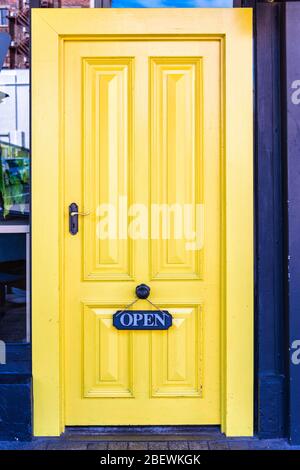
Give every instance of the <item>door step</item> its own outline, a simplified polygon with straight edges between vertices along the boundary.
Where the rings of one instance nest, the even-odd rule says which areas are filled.
[[[219,426],[101,426],[97,427],[93,426],[67,426],[63,437],[68,440],[111,441],[146,441],[193,440],[207,440],[225,438],[225,435],[221,433]]]

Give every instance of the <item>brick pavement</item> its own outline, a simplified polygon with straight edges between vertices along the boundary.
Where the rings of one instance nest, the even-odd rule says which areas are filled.
[[[111,440],[97,440],[97,436],[85,436],[78,439],[63,436],[59,438],[34,438],[31,442],[5,441],[0,441],[0,450],[93,450],[97,451],[110,450],[149,450],[153,451],[160,450],[172,450],[176,451],[187,450],[283,450],[300,450],[300,446],[290,446],[287,441],[283,439],[265,440],[260,440],[256,438],[227,438],[220,434],[207,439],[198,438],[195,436],[190,440],[185,438],[181,440],[180,436],[173,437],[154,435],[144,439],[141,435],[138,440],[133,440],[115,437]]]

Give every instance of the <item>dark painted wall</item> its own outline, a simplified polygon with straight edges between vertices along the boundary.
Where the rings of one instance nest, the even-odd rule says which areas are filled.
[[[284,287],[283,254],[283,204],[284,200],[283,187],[283,173],[281,119],[281,20],[283,12],[282,5],[278,3],[258,3],[255,8],[255,210],[256,214],[255,223],[256,262],[255,297],[256,341],[256,394],[257,398],[256,415],[257,432],[262,437],[276,437],[284,435],[286,431],[286,394],[285,389],[286,377],[285,354]]]
[[[293,444],[300,444],[300,45],[300,2],[296,0],[288,2],[283,1],[272,3],[260,1],[244,0],[241,6],[253,6],[255,11],[255,192],[256,226],[255,234],[256,246],[256,278],[255,289],[256,305],[255,311],[256,327],[256,422],[258,435],[266,437],[288,436]]]
[[[286,336],[287,329],[285,299],[285,281],[284,258],[285,234],[284,207],[285,202],[284,183],[284,155],[282,149],[282,120],[284,120],[282,102],[282,22],[284,11],[283,2],[274,2],[250,0],[240,0],[240,7],[252,7],[254,12],[254,117],[255,141],[254,145],[255,203],[255,426],[256,432],[260,437],[271,438],[284,436],[287,432],[287,376],[286,353]]]
[[[284,31],[284,90],[284,112],[285,118],[284,141],[286,164],[286,196],[287,200],[286,211],[287,226],[288,227],[286,257],[287,267],[287,303],[289,315],[289,339],[285,348],[290,348],[289,363],[289,432],[292,443],[300,445],[300,2],[288,2],[285,6]]]

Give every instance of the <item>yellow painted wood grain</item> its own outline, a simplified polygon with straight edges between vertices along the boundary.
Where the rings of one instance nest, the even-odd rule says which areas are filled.
[[[33,10],[33,85],[32,96],[33,168],[33,337],[34,435],[58,435],[66,424],[221,424],[227,435],[251,435],[253,431],[253,311],[252,118],[252,15],[249,9],[190,9],[46,10]],[[132,242],[109,241],[101,245],[95,238],[96,204],[106,199],[111,202],[124,191],[134,201],[149,206],[151,201],[196,203],[203,202],[205,210],[204,246],[201,253],[187,253],[181,240],[175,242],[136,240]],[[135,284],[146,281],[152,288],[154,301],[174,313],[175,325],[167,332],[117,333],[111,326],[111,313],[131,299]],[[75,200],[83,210],[92,210],[91,217],[80,221],[80,233],[73,238],[68,232],[67,207]],[[167,180],[169,191],[165,193],[156,185],[154,175],[163,183]],[[159,143],[165,139],[173,150],[172,155]],[[94,128],[101,123],[102,138],[100,143]],[[110,126],[110,132],[104,134],[103,123]],[[167,96],[175,98],[168,101],[163,94],[167,86]],[[164,116],[174,125],[168,129]],[[100,177],[103,170],[109,185]],[[186,141],[176,126],[184,131]]]

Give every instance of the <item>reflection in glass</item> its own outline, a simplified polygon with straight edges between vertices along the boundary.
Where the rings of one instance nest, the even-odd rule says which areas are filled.
[[[29,167],[29,151],[22,147],[0,141],[0,220],[3,220],[7,221],[13,218],[26,218],[29,214],[29,202],[30,198],[29,187],[30,172]]]
[[[233,7],[233,0],[112,0],[112,7],[115,8],[179,8],[226,8]]]
[[[26,342],[26,248],[26,235],[22,233],[8,234],[0,233],[0,340],[7,343]]]

